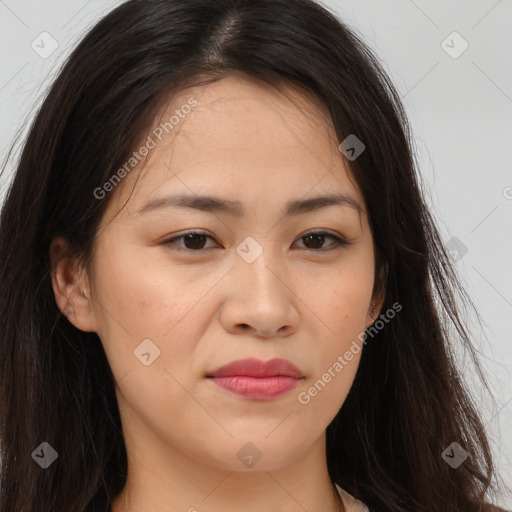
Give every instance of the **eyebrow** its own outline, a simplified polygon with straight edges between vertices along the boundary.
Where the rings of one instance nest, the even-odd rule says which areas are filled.
[[[215,213],[215,212],[222,213],[237,217],[244,216],[244,209],[241,202],[235,200],[231,201],[211,196],[187,195],[172,195],[151,200],[138,210],[139,215],[162,208],[180,207]],[[361,216],[363,209],[357,200],[345,194],[329,194],[310,198],[290,201],[285,205],[284,216],[297,215],[314,211],[327,207],[335,205],[352,208]]]

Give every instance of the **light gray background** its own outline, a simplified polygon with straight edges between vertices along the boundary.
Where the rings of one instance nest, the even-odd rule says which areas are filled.
[[[426,197],[436,217],[447,246],[455,236],[468,250],[455,264],[484,322],[481,330],[472,317],[477,346],[496,401],[495,406],[473,381],[473,372],[467,357],[460,353],[460,361],[491,432],[491,440],[503,481],[512,486],[512,329],[509,320],[512,315],[512,136],[512,0],[452,1],[391,0],[386,2],[374,0],[327,1],[323,3],[336,12],[361,34],[380,59],[400,92],[414,131],[420,170],[426,185]],[[33,113],[56,73],[57,67],[87,30],[101,17],[122,2],[91,0],[0,0],[0,42],[2,66],[0,72],[0,148],[2,161],[17,132],[23,136]],[[47,58],[42,58],[30,46],[45,30],[58,42],[58,48]],[[512,496],[499,500],[501,505],[512,510]],[[458,56],[464,42],[453,31],[457,31],[469,47]],[[5,189],[5,179],[0,185],[0,203]]]

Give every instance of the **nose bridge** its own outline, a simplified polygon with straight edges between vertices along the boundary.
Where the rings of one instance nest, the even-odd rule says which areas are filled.
[[[272,247],[272,236],[264,240],[258,241],[252,237],[248,237],[238,246],[234,272],[243,289],[244,300],[248,300],[255,307],[265,309],[266,307],[273,308],[283,305],[283,301],[288,300],[289,288],[285,285],[286,281],[284,266],[280,261],[278,248]]]
[[[295,328],[299,320],[297,310],[293,307],[292,298],[293,294],[286,284],[287,280],[284,274],[286,265],[281,263],[278,248],[270,247],[272,244],[268,241],[253,261],[237,254],[232,276],[235,280],[235,294],[234,299],[223,318],[227,330],[235,330],[243,326],[244,330],[248,327],[260,336],[272,338],[277,335],[289,335]],[[251,253],[250,248],[249,251],[240,253],[244,256]],[[252,250],[256,249],[253,244]]]

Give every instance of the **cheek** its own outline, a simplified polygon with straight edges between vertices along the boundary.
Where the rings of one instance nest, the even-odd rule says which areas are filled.
[[[179,383],[188,387],[187,382],[193,370],[194,353],[205,319],[197,305],[204,293],[204,288],[197,284],[192,285],[174,272],[164,277],[158,268],[130,271],[133,261],[125,267],[119,258],[118,265],[109,269],[100,291],[106,307],[100,308],[104,330],[101,337],[119,391],[131,410],[136,411],[136,415],[147,420],[156,429],[171,423],[178,413],[185,418],[190,414],[190,398]]]
[[[161,338],[189,311],[198,299],[200,291],[179,267],[169,265],[158,248],[147,249],[138,247],[126,242],[116,242],[112,240],[97,257],[100,262],[96,279],[98,283],[98,295],[106,314],[102,315],[105,324],[116,324],[115,329],[122,328],[135,339],[147,337]]]
[[[107,258],[103,258],[98,266],[96,280],[98,284],[96,288],[96,313],[100,321],[99,334],[116,378],[123,376],[129,371],[135,372],[145,378],[148,368],[175,366],[177,361],[190,359],[190,354],[194,346],[194,329],[199,328],[198,319],[194,307],[204,294],[204,287],[191,283],[180,274],[178,268],[168,272],[162,272],[162,264],[157,265],[137,260],[137,252],[118,251]],[[149,352],[149,356],[144,356],[145,362],[154,361],[147,368],[139,356]],[[172,342],[172,361],[169,348]]]
[[[326,333],[330,334],[327,338],[338,344],[364,330],[366,324],[369,304],[371,299],[373,286],[373,273],[371,268],[361,263],[356,265],[348,265],[342,269],[328,275],[323,281],[323,287],[315,286],[316,292],[309,292],[308,300],[312,309],[319,319],[326,327]],[[305,290],[303,296],[308,296]]]
[[[369,293],[367,289],[356,288],[332,290],[332,300],[318,303],[318,307],[323,307],[323,316],[321,320],[329,328],[327,336],[316,337],[317,342],[312,342],[306,349],[310,366],[314,370],[305,383],[298,398],[299,403],[302,404],[304,417],[325,425],[329,424],[342,406],[351,388],[355,378],[364,346],[362,342],[365,325]]]
[[[360,263],[339,271],[326,280],[322,292],[310,293],[309,300],[318,326],[317,335],[312,334],[309,338],[319,340],[314,345],[314,351],[311,347],[305,348],[309,353],[310,366],[316,370],[310,381],[309,386],[318,381],[315,389],[311,389],[311,401],[329,403],[329,401],[340,406],[351,386],[358,367],[363,347],[362,341],[366,325],[368,310],[373,288],[373,275],[370,267]]]

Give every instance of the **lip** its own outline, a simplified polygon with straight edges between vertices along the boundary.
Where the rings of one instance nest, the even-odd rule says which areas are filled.
[[[296,378],[300,378],[304,377],[303,373],[294,365],[290,362],[286,360],[277,358],[271,359],[265,362],[254,358],[249,358],[234,361],[218,368],[207,375],[207,377],[230,377],[237,376],[260,377],[268,377],[283,376]]]
[[[265,362],[254,358],[249,358],[235,361],[220,367],[205,376],[215,384],[230,392],[255,400],[268,400],[284,394],[297,386],[305,376],[297,367],[287,360],[276,358]]]

